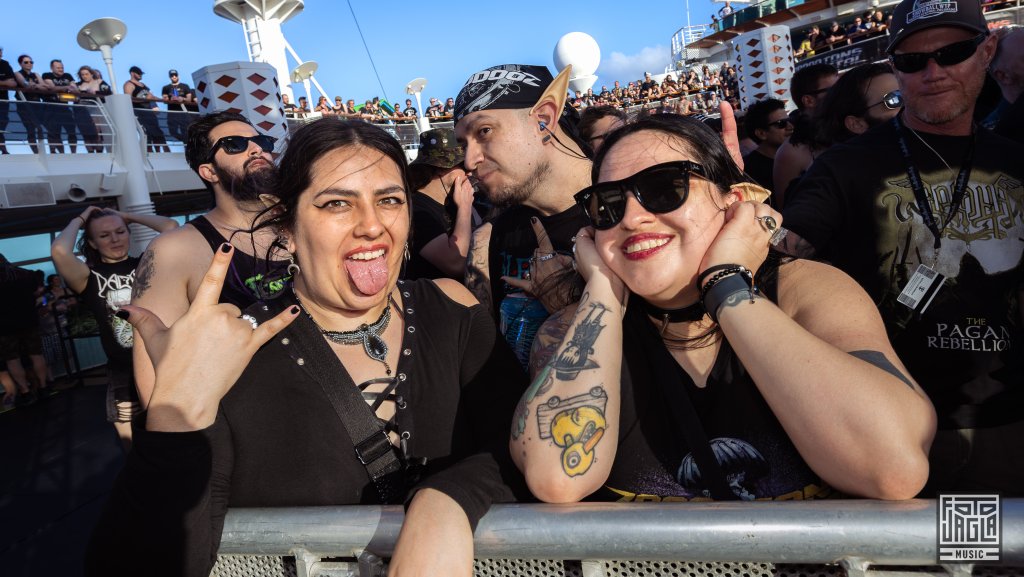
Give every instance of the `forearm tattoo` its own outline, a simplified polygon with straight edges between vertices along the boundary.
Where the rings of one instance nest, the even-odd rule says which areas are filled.
[[[913,383],[886,358],[884,354],[879,351],[867,350],[850,351],[848,354],[877,367],[894,376],[903,382],[912,389],[916,389]]]
[[[133,301],[141,297],[150,287],[155,268],[155,254],[153,250],[147,249],[143,254],[137,267],[132,290],[132,299]]]
[[[550,365],[556,372],[556,376],[561,380],[575,380],[581,371],[586,369],[599,368],[597,362],[590,358],[594,353],[594,345],[598,337],[605,326],[601,324],[601,318],[608,308],[600,302],[588,303],[589,308],[586,317],[577,324],[572,337],[558,356]],[[590,298],[588,292],[581,301],[581,305]]]
[[[465,285],[474,295],[480,303],[486,310],[493,311],[492,298],[488,273],[487,247],[478,245],[476,233],[472,237],[468,256],[465,277]]]
[[[607,394],[602,386],[594,386],[589,392],[563,400],[556,396],[551,397],[548,401],[538,407],[537,412],[540,439],[551,439],[554,444],[562,449],[561,456],[561,465],[565,474],[571,477],[582,475],[588,471],[595,459],[595,449],[607,429],[605,414],[607,402]]]

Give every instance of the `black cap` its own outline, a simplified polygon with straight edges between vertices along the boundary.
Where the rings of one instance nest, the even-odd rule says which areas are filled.
[[[891,39],[887,49],[887,53],[892,53],[898,44],[914,33],[930,28],[943,26],[964,28],[980,34],[988,34],[988,28],[979,0],[903,0],[893,11],[890,31]]]
[[[143,76],[144,72],[137,66],[132,66],[129,70],[130,73],[136,73]]]
[[[457,123],[463,116],[476,111],[487,109],[521,109],[533,107],[553,80],[551,73],[545,66],[530,65],[506,64],[490,67],[474,74],[465,82],[456,99],[454,117]]]
[[[168,77],[179,76],[178,71],[174,69],[172,69],[168,71]]]

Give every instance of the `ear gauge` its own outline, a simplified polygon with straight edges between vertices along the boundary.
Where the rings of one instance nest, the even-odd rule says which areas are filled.
[[[543,131],[547,130],[547,126],[545,122],[544,121],[540,121],[539,124],[539,128],[542,132]]]

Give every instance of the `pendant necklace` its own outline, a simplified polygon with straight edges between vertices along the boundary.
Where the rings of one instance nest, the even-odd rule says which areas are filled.
[[[322,328],[304,306],[293,286],[292,291],[300,306],[322,335],[336,343],[347,345],[362,344],[364,351],[368,357],[383,364],[387,375],[391,375],[392,371],[387,361],[389,347],[381,335],[388,326],[391,319],[391,296],[379,318],[371,324],[361,324],[357,329],[349,331],[333,331]]]

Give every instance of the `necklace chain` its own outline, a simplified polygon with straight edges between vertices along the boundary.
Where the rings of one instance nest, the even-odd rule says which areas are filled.
[[[390,297],[379,318],[371,324],[362,323],[357,329],[348,331],[333,331],[325,329],[317,322],[306,308],[292,285],[292,291],[299,305],[323,336],[336,343],[347,345],[362,344],[364,351],[368,357],[382,363],[388,376],[393,373],[387,360],[389,347],[381,335],[388,326],[391,319],[391,302]]]
[[[909,125],[905,124],[912,134],[934,154],[946,167],[949,171],[952,180],[953,170],[949,163],[918,133],[911,127]]]

